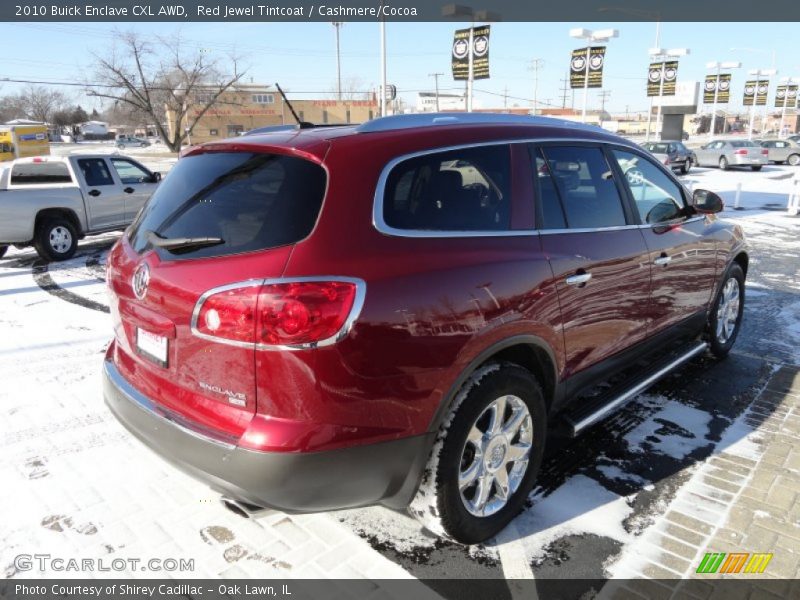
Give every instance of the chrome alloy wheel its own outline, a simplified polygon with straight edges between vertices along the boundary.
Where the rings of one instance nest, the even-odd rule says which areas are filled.
[[[732,277],[727,280],[722,291],[716,317],[716,335],[717,339],[721,344],[725,344],[733,335],[736,330],[740,304],[740,295],[739,286],[737,280]]]
[[[52,249],[57,253],[62,254],[68,251],[72,244],[72,236],[69,230],[65,227],[59,225],[52,229],[49,234],[49,242]]]
[[[519,487],[525,475],[532,447],[533,433],[531,416],[527,406],[518,396],[506,395],[496,399],[488,405],[472,425],[462,452],[459,473],[459,488],[462,502],[470,514],[480,517],[487,517],[500,511]]]

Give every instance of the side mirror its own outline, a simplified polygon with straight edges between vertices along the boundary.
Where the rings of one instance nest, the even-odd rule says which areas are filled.
[[[160,182],[162,178],[162,174],[159,172],[153,172],[152,177],[152,183],[156,183]]]
[[[692,205],[697,212],[703,214],[714,214],[722,211],[724,207],[723,199],[718,195],[710,191],[701,189],[698,189],[693,192]]]

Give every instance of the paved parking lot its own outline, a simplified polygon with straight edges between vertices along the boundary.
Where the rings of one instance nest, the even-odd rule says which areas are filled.
[[[117,234],[85,239],[73,260],[44,265],[30,249],[12,249],[0,263],[0,473],[6,493],[0,496],[0,568],[6,577],[82,576],[427,578],[450,577],[522,578],[675,577],[692,575],[706,552],[774,553],[763,577],[798,577],[800,458],[796,449],[800,426],[800,276],[800,218],[789,217],[783,209],[796,168],[770,166],[760,173],[695,169],[687,178],[693,186],[720,191],[730,204],[740,181],[742,211],[726,210],[722,217],[736,219],[747,231],[752,247],[745,322],[734,352],[725,362],[702,357],[660,382],[613,417],[577,440],[553,440],[528,509],[492,543],[466,547],[439,541],[404,514],[378,508],[299,516],[273,512],[256,521],[243,519],[222,508],[213,492],[162,462],[120,427],[103,405],[99,374],[103,353],[111,336],[102,264]],[[126,559],[123,572],[71,573],[35,565],[28,571],[15,557],[36,552],[64,558]],[[192,570],[166,570],[164,559],[194,559]],[[158,559],[162,567],[144,571],[127,561]],[[789,592],[777,585],[769,593]]]

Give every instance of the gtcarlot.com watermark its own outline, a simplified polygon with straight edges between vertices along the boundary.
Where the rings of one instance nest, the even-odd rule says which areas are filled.
[[[193,572],[195,568],[195,559],[155,558],[144,559],[131,557],[125,558],[120,557],[110,558],[73,558],[55,557],[50,554],[20,554],[15,557],[14,566],[20,572],[34,571],[45,572],[168,572]]]

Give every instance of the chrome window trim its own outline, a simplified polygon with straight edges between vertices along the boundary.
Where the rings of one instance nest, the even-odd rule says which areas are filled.
[[[236,448],[236,444],[232,442],[234,437],[230,436],[223,438],[214,437],[198,428],[193,428],[187,420],[175,418],[167,408],[162,409],[146,396],[137,390],[125,379],[111,360],[105,359],[104,364],[105,374],[116,388],[130,403],[149,415],[199,440],[217,445],[227,450],[232,450]]]
[[[705,216],[696,216],[682,221],[677,219],[658,223],[654,223],[630,225],[600,228],[546,229],[540,230],[537,232],[543,235],[558,234],[581,233],[585,233],[604,232],[639,229],[640,230],[673,225],[681,225],[698,221],[703,220]]]
[[[194,336],[209,341],[226,345],[263,351],[289,351],[306,350],[333,345],[348,335],[363,309],[366,293],[366,282],[358,278],[335,276],[306,276],[300,277],[253,279],[224,285],[209,289],[199,297],[192,312],[190,327],[191,332]],[[317,342],[300,344],[284,345],[273,345],[258,343],[250,343],[213,336],[200,332],[197,327],[197,323],[202,306],[209,296],[226,291],[273,284],[304,282],[350,282],[356,286],[356,292],[352,307],[341,329],[330,337]]]
[[[554,230],[535,229],[517,230],[510,229],[501,231],[491,230],[460,231],[456,230],[431,230],[399,229],[388,225],[383,216],[385,189],[389,174],[399,163],[422,156],[464,149],[498,145],[552,143],[579,143],[599,146],[613,144],[623,148],[633,147],[621,142],[578,137],[549,137],[547,138],[529,138],[507,139],[439,147],[406,154],[393,159],[384,166],[379,177],[373,201],[373,227],[382,234],[395,237],[410,238],[475,238],[532,236]],[[626,225],[584,230],[572,229],[567,231],[573,232],[600,231],[610,231],[619,229],[640,227],[636,225]]]

